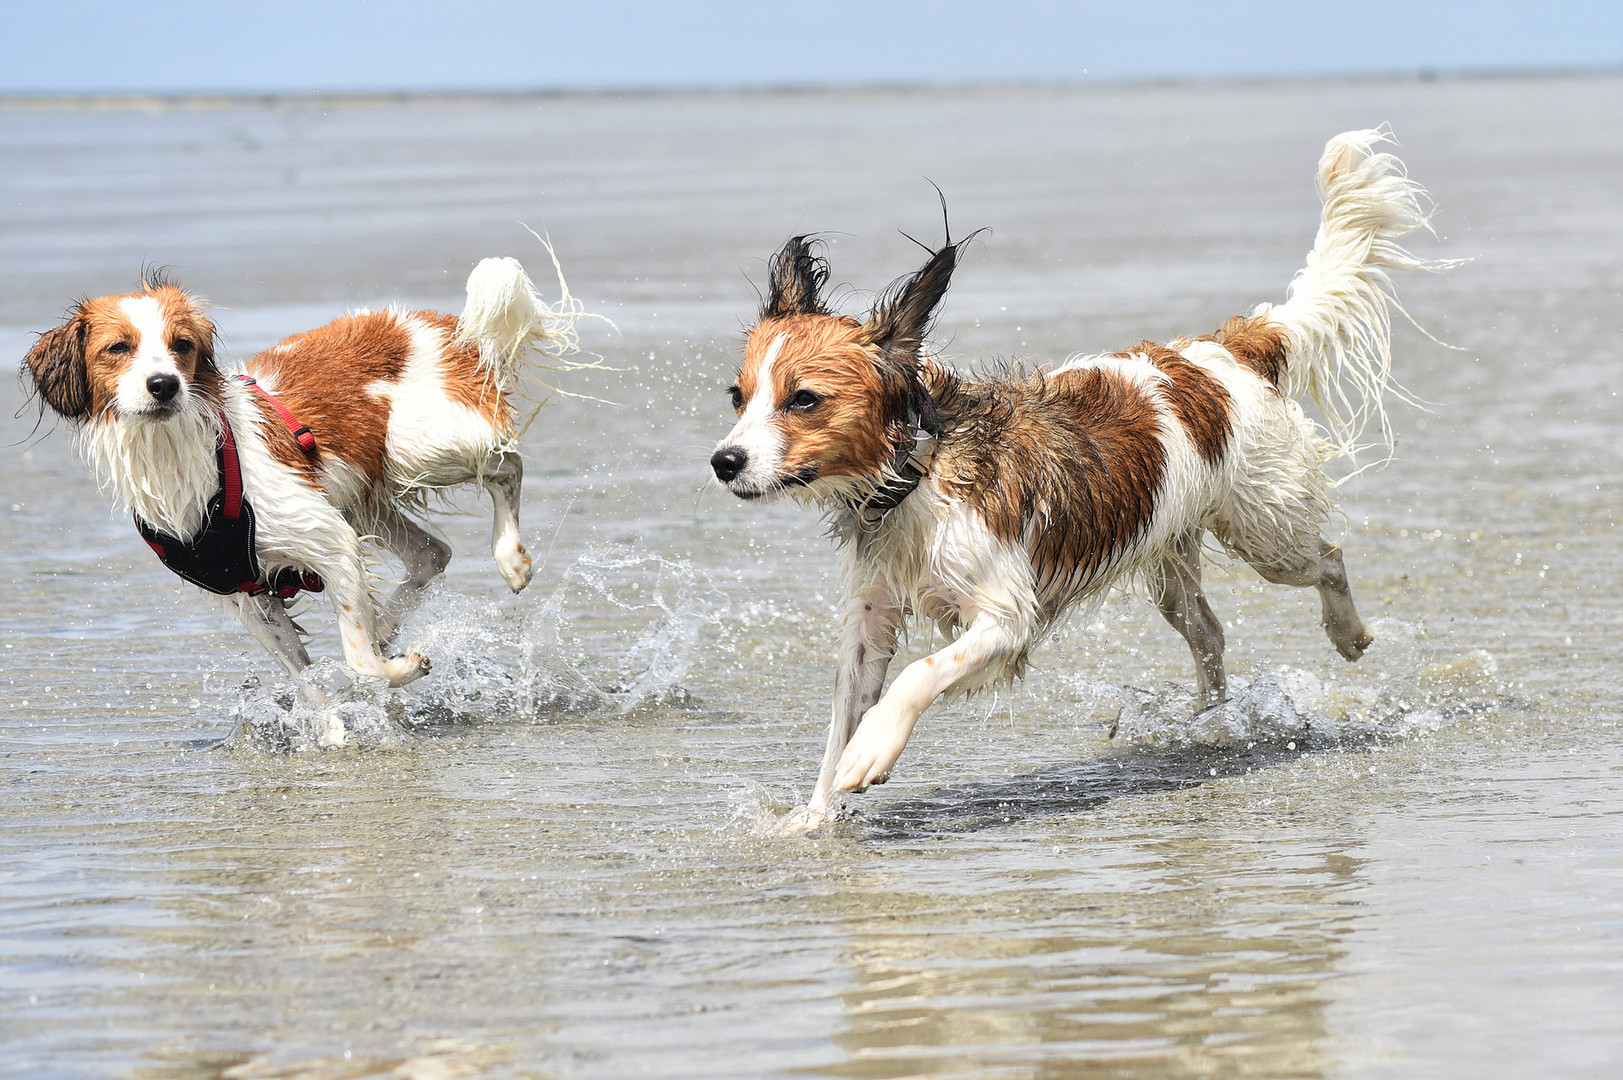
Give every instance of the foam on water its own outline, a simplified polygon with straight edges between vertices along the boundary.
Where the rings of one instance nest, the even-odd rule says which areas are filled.
[[[303,674],[304,692],[292,683],[262,688],[255,679],[245,684],[232,716],[239,722],[235,738],[269,750],[300,751],[332,743],[334,721],[342,721],[346,745],[383,746],[406,736],[409,729],[438,724],[623,714],[650,702],[686,703],[683,682],[705,628],[716,622],[716,605],[709,580],[685,560],[667,558],[613,544],[585,553],[565,572],[553,593],[539,604],[489,602],[464,596],[438,581],[402,626],[398,639],[433,660],[428,676],[395,691],[380,680],[358,675],[336,658],[319,659]],[[330,702],[319,708],[308,703],[312,699]]]

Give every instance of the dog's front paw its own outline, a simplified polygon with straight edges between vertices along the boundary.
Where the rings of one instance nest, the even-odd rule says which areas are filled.
[[[836,770],[833,786],[834,790],[865,791],[869,786],[885,783],[890,777],[891,771],[906,744],[906,733],[898,730],[896,726],[882,722],[870,712],[843,753]],[[878,722],[870,723],[870,718]]]
[[[413,650],[403,657],[393,657],[386,660],[384,676],[391,687],[403,686],[427,674],[431,668],[430,660]]]
[[[838,814],[837,806],[830,805],[820,808],[801,806],[791,812],[778,822],[772,833],[779,837],[796,837],[808,835],[832,825],[836,821]]]

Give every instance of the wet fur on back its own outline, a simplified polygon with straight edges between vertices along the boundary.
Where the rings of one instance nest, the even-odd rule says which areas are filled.
[[[1331,644],[1347,659],[1357,659],[1372,641],[1352,603],[1339,550],[1320,536],[1332,508],[1325,462],[1352,452],[1367,420],[1384,420],[1380,399],[1390,374],[1388,268],[1437,269],[1400,248],[1396,239],[1425,225],[1424,194],[1380,146],[1390,134],[1372,129],[1331,139],[1319,165],[1324,211],[1315,246],[1283,305],[1263,305],[1210,333],[1069,360],[1051,370],[962,378],[927,353],[925,342],[966,243],[948,244],[883,294],[865,321],[832,313],[820,295],[830,273],[814,238],[793,237],[772,261],[769,291],[731,392],[739,420],[711,457],[717,478],[738,498],[763,501],[787,494],[822,508],[840,545],[845,596],[844,628],[826,756],[811,801],[790,824],[811,828],[835,812],[833,793],[884,782],[921,712],[938,696],[1017,677],[1035,644],[1067,612],[1137,579],[1190,646],[1203,705],[1226,698],[1222,630],[1200,590],[1200,539],[1209,532],[1269,581],[1317,588]],[[949,645],[905,668],[885,691],[886,668],[909,615],[931,619],[948,634]],[[1320,402],[1329,427],[1314,424],[1294,398],[1301,393]]]

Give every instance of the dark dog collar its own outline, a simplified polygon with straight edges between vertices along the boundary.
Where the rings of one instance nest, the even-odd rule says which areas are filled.
[[[864,499],[850,503],[866,531],[876,530],[887,513],[899,505],[913,492],[928,473],[937,448],[940,426],[932,397],[921,381],[909,408],[908,423],[911,439],[898,447],[891,469],[894,478],[882,484]]]

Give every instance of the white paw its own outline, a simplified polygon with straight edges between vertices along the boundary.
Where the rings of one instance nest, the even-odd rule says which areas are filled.
[[[807,835],[833,824],[838,816],[838,808],[832,805],[817,809],[807,806],[799,807],[787,815],[778,823],[773,832],[777,837],[795,837]]]
[[[871,711],[859,726],[855,735],[841,756],[832,786],[836,790],[862,791],[873,785],[885,783],[890,777],[891,771],[906,744],[906,733],[898,730],[897,726],[885,723]]]
[[[533,573],[532,561],[521,544],[515,543],[512,549],[498,553],[495,557],[498,568],[512,591],[516,593],[521,591],[530,583]]]

